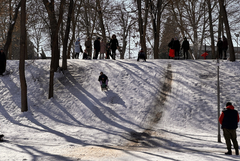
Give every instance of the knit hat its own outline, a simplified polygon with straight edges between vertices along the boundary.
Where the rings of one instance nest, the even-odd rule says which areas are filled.
[[[232,105],[232,103],[231,102],[227,102],[226,105],[226,107]]]

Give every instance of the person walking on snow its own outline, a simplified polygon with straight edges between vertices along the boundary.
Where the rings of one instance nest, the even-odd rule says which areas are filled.
[[[188,54],[189,46],[189,42],[188,42],[186,37],[185,37],[183,42],[182,45],[183,52],[184,58],[185,60],[185,55],[187,60],[188,58]]]
[[[79,37],[75,43],[75,58],[78,59],[79,59],[79,53],[84,51],[82,51],[82,48],[80,44],[80,39]]]
[[[227,155],[232,155],[231,146],[231,139],[235,150],[236,155],[239,155],[239,148],[237,140],[236,130],[238,127],[239,118],[239,114],[237,110],[234,110],[234,107],[231,102],[228,102],[226,105],[226,107],[222,112],[219,118],[219,121],[222,126],[223,132],[224,137],[226,142],[228,152],[224,153]]]
[[[0,49],[0,75],[3,75],[4,71],[5,73],[6,67],[6,56],[4,52],[3,53],[3,49]]]

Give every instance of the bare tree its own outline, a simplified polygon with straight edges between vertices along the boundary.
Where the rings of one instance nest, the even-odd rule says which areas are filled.
[[[10,15],[10,19],[9,28],[8,32],[5,45],[4,46],[4,53],[5,53],[7,54],[12,40],[12,36],[14,27],[18,16],[19,9],[21,5],[21,0],[16,7],[14,13],[13,19],[12,20]],[[11,56],[8,57],[11,58]]]
[[[227,15],[226,9],[224,4],[224,0],[219,0],[219,4],[222,11],[224,24],[225,24],[226,32],[228,40],[229,48],[230,57],[230,61],[235,61],[235,54],[233,45],[230,31],[230,28]]]
[[[52,52],[51,61],[50,73],[49,92],[49,97],[47,98],[52,98],[53,96],[53,85],[54,73],[57,69],[59,66],[59,54],[60,56],[58,45],[58,33],[60,26],[61,22],[62,24],[63,11],[64,5],[66,0],[61,0],[60,5],[59,13],[59,17],[57,21],[55,9],[55,1],[53,0],[50,2],[47,0],[43,0],[43,2],[45,6],[48,13],[49,21],[50,21],[51,35],[51,48]]]
[[[73,1],[74,0],[70,0],[70,3],[68,12],[67,27],[66,25],[65,35],[63,43],[63,55],[62,53],[63,57],[62,66],[63,70],[66,70],[67,68],[67,47],[68,41],[70,30],[70,26],[72,18],[72,11],[74,10]]]

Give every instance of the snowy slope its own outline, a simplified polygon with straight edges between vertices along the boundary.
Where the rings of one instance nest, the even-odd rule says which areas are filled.
[[[7,61],[8,76],[0,77],[0,91],[1,95],[0,102],[0,133],[4,133],[6,141],[0,143],[1,160],[102,160],[189,160],[193,161],[206,160],[240,160],[237,156],[225,156],[225,141],[222,136],[223,143],[217,143],[217,74],[216,61],[210,60],[195,61],[191,60],[149,60],[145,62],[138,62],[134,60],[68,60],[68,71],[55,73],[54,88],[54,98],[48,99],[48,92],[50,60],[37,60],[33,61],[26,61],[26,77],[28,89],[28,96],[29,112],[20,113],[21,106],[20,87],[18,67],[18,61]],[[221,105],[221,110],[227,101],[232,101],[235,108],[239,111],[240,75],[240,61],[233,62],[225,61],[220,63]],[[105,92],[101,91],[97,78],[102,70],[109,78],[109,91]]]

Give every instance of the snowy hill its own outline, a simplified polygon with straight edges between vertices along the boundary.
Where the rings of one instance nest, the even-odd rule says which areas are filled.
[[[48,92],[50,60],[26,61],[25,73],[27,82],[29,111],[21,114],[21,105],[19,73],[19,61],[7,61],[7,68],[8,74],[0,78],[0,133],[5,135],[5,141],[0,143],[1,161],[10,160],[94,160],[124,160],[128,161],[155,160],[163,161],[168,160],[197,161],[202,160],[223,161],[227,160],[236,161],[240,159],[237,155],[227,156],[223,155],[226,150],[225,141],[222,135],[222,143],[217,143],[217,68],[216,61],[210,60],[149,60],[145,62],[138,62],[134,60],[68,60],[68,71],[55,73],[54,88],[54,98],[48,99]],[[240,62],[220,61],[221,110],[227,101],[233,102],[235,109],[240,110],[240,104],[239,100],[240,94]],[[98,79],[101,70],[109,77],[109,91],[101,91]],[[237,130],[238,136],[240,136],[239,130]]]

